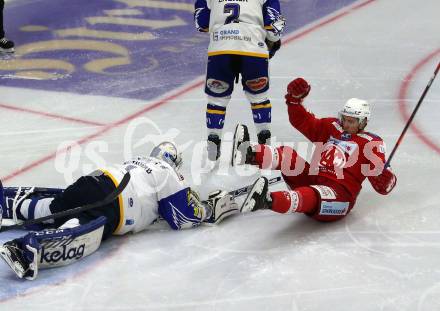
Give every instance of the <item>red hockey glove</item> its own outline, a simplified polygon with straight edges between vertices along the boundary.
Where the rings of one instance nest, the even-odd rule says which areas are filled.
[[[286,103],[287,105],[294,104],[301,104],[303,100],[309,93],[311,89],[311,87],[308,83],[307,81],[302,78],[296,78],[296,79],[290,82],[287,88],[287,94],[285,95]]]
[[[369,177],[369,180],[372,186],[375,190],[377,192],[380,194],[385,195],[389,194],[395,186],[397,181],[397,180],[396,176],[388,169],[384,169],[384,170],[381,174],[377,176],[373,176]]]

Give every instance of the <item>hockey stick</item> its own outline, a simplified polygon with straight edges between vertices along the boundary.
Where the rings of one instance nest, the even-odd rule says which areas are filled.
[[[62,188],[56,188],[38,187],[34,187],[32,193],[43,193],[51,195],[55,195],[60,193],[64,191],[64,189]],[[7,193],[10,192],[15,193],[21,188],[19,187],[4,187],[4,191],[6,196],[8,196]],[[32,187],[21,187],[22,190],[30,189]]]
[[[252,186],[253,184],[234,190],[233,190],[228,193],[234,197],[234,198],[247,194],[249,190]],[[277,176],[279,177],[276,177],[269,179],[269,186],[277,183],[283,180],[281,176]]]
[[[54,219],[71,215],[77,214],[81,212],[96,208],[110,203],[116,199],[122,192],[126,187],[131,177],[129,172],[127,171],[124,175],[121,181],[117,187],[109,194],[103,199],[99,201],[57,213],[43,217],[34,219],[27,220],[21,223],[10,226],[0,228],[0,232],[2,232],[14,229],[19,229],[23,227],[28,226],[35,224],[41,223],[47,220]]]
[[[416,106],[406,124],[403,130],[392,151],[388,159],[385,164],[385,168],[389,168],[391,160],[404,137],[404,136],[410,125],[415,116],[415,115],[424,99],[438,72],[439,72],[440,66],[440,62],[439,62],[436,69],[435,70],[433,75],[429,81],[422,94]]]

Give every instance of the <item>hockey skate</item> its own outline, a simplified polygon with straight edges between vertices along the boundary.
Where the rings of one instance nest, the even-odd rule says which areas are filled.
[[[14,45],[13,41],[7,39],[7,38],[4,37],[0,39],[0,53],[13,53],[14,51]]]
[[[221,155],[220,150],[221,144],[221,140],[217,134],[210,134],[208,137],[207,141],[207,145],[208,159],[211,161],[217,161]]]
[[[271,138],[271,134],[270,130],[266,129],[265,130],[261,130],[257,135],[258,139],[258,143],[261,144],[270,145]]]
[[[29,280],[35,279],[38,273],[38,266],[37,262],[38,252],[38,247],[33,247],[30,245],[26,245],[24,250],[19,242],[22,239],[14,239],[16,240],[9,241],[0,246],[0,256],[10,267],[16,274],[20,278],[25,278]]]
[[[270,209],[272,202],[268,189],[269,183],[267,177],[259,177],[254,183],[249,191],[247,196],[240,210],[242,213],[247,212],[252,212],[261,209]]]
[[[231,165],[233,166],[247,164],[255,164],[255,152],[250,144],[250,138],[248,129],[246,125],[238,124],[236,127],[233,140],[233,144],[231,160]]]

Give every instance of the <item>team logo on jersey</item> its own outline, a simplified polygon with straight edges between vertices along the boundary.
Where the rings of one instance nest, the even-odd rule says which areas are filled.
[[[213,37],[213,41],[218,41],[219,39],[219,34],[216,30],[215,33],[214,31],[212,35]]]
[[[208,79],[206,83],[208,89],[213,92],[217,94],[219,94],[223,93],[229,89],[229,85],[227,82],[219,80],[213,79]]]
[[[324,151],[322,152],[320,166],[340,168],[340,169],[344,168],[347,161],[344,151],[340,146],[331,144],[326,144]]]
[[[345,132],[341,135],[341,139],[344,140],[350,140],[352,136],[350,133]]]
[[[254,91],[258,91],[261,90],[267,86],[269,79],[268,81],[268,77],[260,77],[255,79],[246,81],[246,85],[248,86],[250,90]]]

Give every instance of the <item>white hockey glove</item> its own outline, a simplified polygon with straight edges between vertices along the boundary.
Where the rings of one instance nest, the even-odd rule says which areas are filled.
[[[225,191],[217,190],[218,191],[211,192],[208,197],[208,200],[204,202],[207,207],[211,209],[211,216],[204,221],[205,223],[210,224],[216,224],[220,223],[223,219],[239,212],[239,208],[234,199],[232,195]]]

